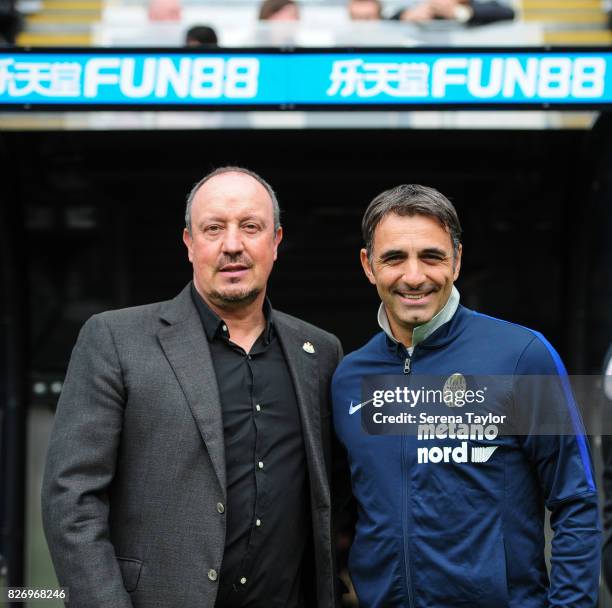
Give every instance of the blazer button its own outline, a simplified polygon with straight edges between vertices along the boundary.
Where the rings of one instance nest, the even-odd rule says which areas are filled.
[[[217,504],[217,509],[218,513],[223,514],[225,510],[223,503],[219,502]]]
[[[217,574],[216,570],[212,569],[210,569],[208,573],[208,578],[212,581],[216,581],[217,579]]]

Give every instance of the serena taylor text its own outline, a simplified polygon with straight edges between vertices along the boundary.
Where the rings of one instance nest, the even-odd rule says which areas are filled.
[[[375,424],[418,424],[418,436],[423,439],[433,437],[440,439],[478,439],[487,438],[487,428],[493,425],[505,424],[507,415],[481,414],[466,412],[460,415],[429,415],[424,412],[416,414],[402,412],[394,415],[388,415],[378,411],[373,414],[372,419]]]

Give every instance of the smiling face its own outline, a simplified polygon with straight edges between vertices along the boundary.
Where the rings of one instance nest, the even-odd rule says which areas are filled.
[[[275,231],[272,202],[265,188],[253,178],[245,174],[234,172],[228,172],[216,176],[205,182],[196,193],[191,209],[191,233],[185,229],[183,237],[194,272],[194,283],[198,291],[208,303],[221,309],[234,309],[246,306],[258,300],[263,301],[267,281],[277,256],[277,249],[282,237],[282,227]]]
[[[449,232],[433,217],[423,215],[401,216],[391,212],[383,218],[375,229],[370,260],[365,249],[360,252],[362,265],[370,282],[375,285],[385,308],[393,334],[400,342],[409,347],[412,343],[412,332],[415,327],[428,322],[444,307],[450,295],[454,281],[458,278],[461,260],[461,244],[454,259],[452,242]]]

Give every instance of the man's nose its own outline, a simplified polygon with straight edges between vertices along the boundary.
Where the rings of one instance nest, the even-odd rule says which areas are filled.
[[[403,266],[403,272],[402,279],[406,285],[413,289],[418,289],[426,280],[426,276],[425,276],[422,263],[417,259],[407,259]]]
[[[232,226],[228,226],[225,232],[223,242],[223,252],[229,254],[233,254],[241,252],[244,248],[241,233],[239,228]]]

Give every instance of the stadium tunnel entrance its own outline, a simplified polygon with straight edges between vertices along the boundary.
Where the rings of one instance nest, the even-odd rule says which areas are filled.
[[[185,198],[192,184],[212,168],[232,163],[255,169],[275,187],[280,200],[285,236],[269,288],[273,305],[337,333],[350,352],[377,331],[375,315],[378,297],[363,275],[359,262],[361,216],[370,200],[381,191],[401,183],[420,183],[436,187],[455,203],[463,226],[464,262],[458,285],[464,305],[537,329],[548,335],[575,374],[594,370],[605,351],[607,336],[612,336],[610,270],[611,265],[610,122],[606,115],[594,131],[284,130],[23,132],[3,134],[13,193],[6,203],[22,211],[12,214],[12,222],[21,221],[25,239],[16,263],[28,290],[29,368],[33,376],[62,375],[80,324],[96,311],[171,298],[191,278],[181,238]]]
[[[381,191],[402,183],[422,183],[439,189],[455,203],[463,226],[464,260],[458,286],[465,306],[542,331],[557,348],[571,373],[597,373],[612,333],[612,132],[610,116],[603,114],[593,130],[561,130],[221,129],[217,130],[7,131],[0,135],[4,188],[0,229],[2,244],[0,386],[3,401],[12,405],[2,415],[2,463],[11,462],[11,471],[2,471],[0,516],[4,532],[0,550],[13,566],[8,581],[23,586],[24,509],[23,505],[25,421],[38,404],[50,410],[39,426],[48,430],[72,347],[82,323],[95,312],[171,298],[189,281],[192,272],[181,241],[186,193],[199,178],[215,167],[230,164],[246,166],[260,173],[278,191],[285,234],[268,292],[275,307],[305,319],[339,335],[347,353],[361,345],[375,333],[378,296],[363,275],[359,262],[361,216],[370,200]],[[31,452],[30,459],[32,495],[42,468],[43,453]],[[53,586],[53,578],[38,581]]]

